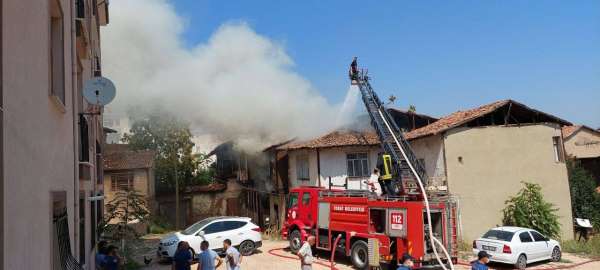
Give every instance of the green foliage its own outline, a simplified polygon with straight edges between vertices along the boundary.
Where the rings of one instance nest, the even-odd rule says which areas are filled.
[[[119,191],[115,193],[115,197],[105,205],[106,210],[103,222],[100,227],[107,233],[111,235],[113,239],[131,239],[138,236],[134,228],[132,228],[131,222],[135,221],[141,223],[146,222],[150,214],[147,209],[144,196],[134,190],[129,190],[127,191]]]
[[[561,242],[561,246],[563,251],[565,252],[578,254],[592,256],[596,257],[600,257],[600,236],[590,238],[588,242],[582,241],[570,240]]]
[[[149,231],[150,233],[155,234],[163,234],[174,230],[174,228],[165,218],[161,217],[154,217],[150,222]]]
[[[179,183],[180,190],[189,185],[207,184],[211,182],[214,172],[206,167],[209,161],[205,155],[199,154],[192,154],[194,145],[188,123],[181,120],[169,113],[157,109],[147,113],[133,112],[131,116],[134,120],[129,134],[124,135],[123,141],[129,144],[132,149],[137,150],[152,150],[156,151],[155,164],[156,189],[157,193],[175,191],[175,176]]]
[[[589,219],[597,230],[600,229],[600,195],[595,192],[596,183],[591,175],[576,161],[571,160],[566,164],[568,165],[570,189],[572,208],[573,216],[577,218],[582,218]]]
[[[538,184],[523,182],[525,187],[518,192],[516,196],[510,198],[505,202],[506,206],[503,210],[503,224],[506,226],[515,226],[531,228],[536,230],[550,237],[559,237],[560,229],[559,217],[556,213],[557,210],[554,205],[544,200],[541,186]]]

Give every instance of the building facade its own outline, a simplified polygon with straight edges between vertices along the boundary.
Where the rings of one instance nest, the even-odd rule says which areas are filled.
[[[99,27],[108,24],[108,9],[106,1],[81,0],[74,1],[60,0],[32,1],[6,0],[1,2],[2,28],[1,88],[2,112],[2,190],[2,260],[0,264],[4,269],[94,269],[95,244],[97,237],[95,228],[102,214],[102,193],[101,146],[103,141],[101,108],[89,104],[82,98],[82,87],[87,79],[101,75],[100,59]],[[32,253],[32,243],[36,249]],[[69,264],[76,268],[66,268]]]
[[[591,174],[596,181],[597,186],[600,186],[600,131],[586,126],[580,125],[578,126],[566,126],[562,128],[565,151],[569,157],[578,161],[583,168]]]

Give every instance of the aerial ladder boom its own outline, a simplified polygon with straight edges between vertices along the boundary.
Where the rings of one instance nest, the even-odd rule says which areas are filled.
[[[390,180],[395,188],[394,195],[404,194],[413,195],[421,194],[417,181],[417,175],[424,185],[427,185],[427,175],[422,163],[418,160],[401,130],[392,118],[370,84],[370,79],[366,73],[358,71],[354,63],[350,71],[350,77],[352,84],[358,86],[360,92],[373,126],[381,143],[384,153],[380,158],[384,168],[380,173],[383,180]]]

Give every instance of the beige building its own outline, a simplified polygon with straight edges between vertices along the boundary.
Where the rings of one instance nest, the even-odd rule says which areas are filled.
[[[128,149],[126,144],[107,144],[105,147],[104,160],[104,186],[105,204],[114,199],[117,192],[130,190],[134,190],[138,192],[146,198],[147,207],[151,210],[154,208],[155,202],[154,198],[155,194],[154,161],[155,152],[151,150],[132,151]]]
[[[574,126],[565,126],[562,130],[565,151],[568,156],[580,162],[581,166],[589,172],[595,179],[598,186],[600,186],[600,131],[583,125],[576,125]]]
[[[2,219],[0,233],[1,242],[0,269],[69,269],[94,269],[95,242],[97,238],[95,227],[102,212],[102,203],[98,203],[102,193],[101,161],[102,129],[101,114],[80,114],[99,110],[84,102],[82,95],[82,86],[86,80],[101,73],[100,60],[99,27],[108,24],[107,1],[79,0],[75,1],[59,0],[29,1],[21,0],[0,0],[2,50],[0,62],[0,107],[0,149],[2,154],[0,164],[1,193],[0,206]]]
[[[521,180],[542,184],[545,198],[557,207],[562,229],[562,238],[569,239],[573,237],[571,206],[567,172],[560,127],[571,123],[510,100],[503,100],[465,111],[459,111],[439,119],[407,112],[395,111],[391,113],[398,125],[409,132],[405,133],[417,157],[424,163],[429,179],[428,190],[450,193],[458,199],[460,206],[460,220],[462,237],[468,241],[481,236],[485,231],[502,223],[502,211],[505,201],[523,187]],[[316,185],[327,186],[329,176],[338,184],[348,183],[348,189],[364,188],[360,185],[366,174],[356,178],[349,176],[356,171],[354,167],[356,154],[363,153],[361,164],[365,164],[369,173],[375,166],[377,155],[381,148],[374,133],[334,132],[319,138],[303,142],[292,142],[266,149],[272,153],[272,178],[280,193],[297,185]],[[276,213],[275,206],[281,210],[281,201],[274,197],[271,204],[271,212]]]

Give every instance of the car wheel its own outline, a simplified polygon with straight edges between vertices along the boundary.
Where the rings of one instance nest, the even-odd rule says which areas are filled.
[[[367,269],[368,267],[368,247],[366,242],[362,240],[358,240],[352,245],[351,252],[351,261],[355,268],[360,269]]]
[[[524,254],[520,254],[518,258],[516,263],[515,264],[515,268],[520,269],[525,269],[527,265],[527,259],[525,255]]]
[[[294,230],[290,233],[289,238],[289,244],[290,248],[293,252],[297,252],[300,248],[302,243],[301,238],[301,234],[299,230]]]
[[[559,247],[554,247],[553,251],[552,252],[551,260],[554,262],[559,262],[561,260],[562,254],[562,253]]]
[[[255,249],[255,244],[253,241],[249,240],[246,240],[242,242],[239,247],[240,252],[243,256],[247,256],[252,255]]]

